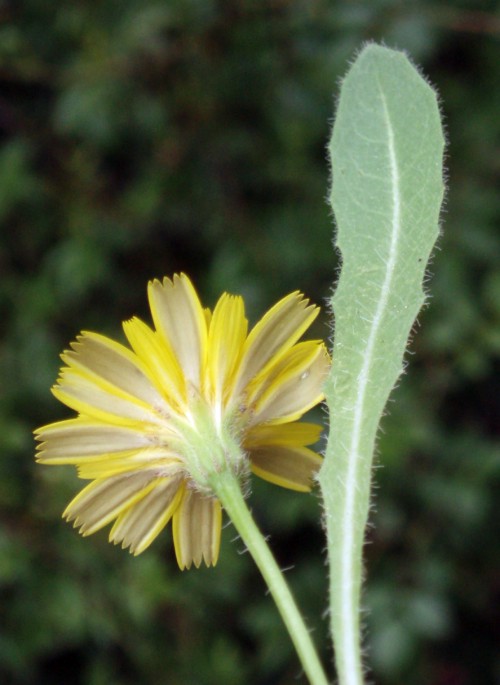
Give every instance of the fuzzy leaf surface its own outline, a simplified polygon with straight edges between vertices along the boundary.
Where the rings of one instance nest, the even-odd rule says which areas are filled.
[[[364,534],[369,513],[372,464],[378,426],[388,398],[401,373],[410,330],[425,299],[423,281],[429,256],[439,233],[439,216],[443,193],[443,135],[436,95],[403,53],[372,44],[362,50],[343,82],[330,147],[333,178],[331,200],[337,227],[336,246],[342,256],[342,269],[331,303],[335,319],[333,365],[325,390],[330,413],[330,435],[325,459],[319,477],[324,502],[330,565],[331,617],[339,683],[353,685],[363,682],[360,664],[359,618]]]

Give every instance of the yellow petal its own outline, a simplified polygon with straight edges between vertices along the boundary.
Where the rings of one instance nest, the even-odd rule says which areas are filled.
[[[246,401],[250,405],[262,400],[268,395],[274,392],[283,382],[287,382],[303,372],[318,355],[321,342],[314,341],[305,341],[297,344],[278,357],[278,360],[263,373],[258,374],[247,386],[246,397]]]
[[[243,298],[224,293],[220,298],[214,310],[208,334],[208,357],[207,361],[208,381],[211,394],[217,403],[221,403],[225,400],[229,389],[229,381],[239,360],[247,332],[247,321],[245,317]]]
[[[158,480],[154,472],[141,470],[131,475],[127,474],[94,481],[86,487],[71,501],[62,516],[69,521],[74,521],[74,526],[79,528],[82,535],[89,535],[99,530],[116,517],[127,508],[144,497],[156,484]]]
[[[183,491],[182,480],[179,475],[159,481],[151,491],[137,503],[131,506],[118,517],[110,532],[109,540],[115,544],[122,543],[122,548],[130,548],[130,552],[137,555],[143,552],[154,540],[165,527],[181,501]]]
[[[37,460],[43,463],[52,464],[77,464],[83,461],[95,459],[101,455],[119,453],[151,446],[153,440],[142,430],[135,430],[128,427],[120,426],[93,421],[79,418],[57,422],[39,428],[35,433],[36,439],[41,442],[37,447]]]
[[[88,480],[108,478],[127,473],[131,474],[139,470],[154,470],[157,475],[169,475],[180,470],[183,466],[182,460],[175,454],[163,448],[146,448],[138,451],[132,451],[115,454],[104,454],[85,461],[81,460],[76,464],[78,471],[78,476],[83,479]]]
[[[244,449],[251,449],[256,447],[274,445],[294,447],[300,447],[315,444],[319,439],[323,429],[321,425],[304,422],[294,422],[274,425],[258,425],[251,428],[244,439]]]
[[[122,391],[151,405],[161,405],[163,400],[147,367],[134,353],[122,345],[104,336],[88,332],[82,332],[75,342],[71,343],[71,350],[67,351],[61,356],[67,365],[82,372],[92,378],[101,378]]]
[[[322,461],[320,456],[306,447],[288,447],[270,446],[251,450],[249,454],[252,472],[263,479],[280,486],[297,491],[309,492],[313,484],[313,478],[321,465]]]
[[[121,425],[139,422],[155,424],[161,420],[158,414],[154,413],[148,404],[120,390],[97,376],[93,378],[77,370],[66,367],[61,370],[58,384],[51,389],[55,397],[75,411],[101,421]]]
[[[309,300],[305,299],[301,293],[294,292],[284,298],[268,311],[250,332],[245,344],[234,391],[235,396],[239,395],[253,377],[259,373],[264,373],[268,366],[275,363],[275,358],[293,346],[315,319],[319,312],[319,308],[312,305],[308,306]]]
[[[173,516],[173,529],[174,543],[177,561],[181,570],[189,569],[193,562],[197,569],[203,560],[207,566],[215,565],[218,558],[220,543],[222,513],[220,504],[217,499],[205,497],[191,489],[186,489],[183,499]]]
[[[148,288],[148,294],[153,320],[157,330],[171,347],[180,365],[187,380],[196,388],[200,388],[202,370],[205,364],[207,341],[207,330],[205,314],[193,285],[185,274],[175,275],[172,281],[166,277],[161,284],[158,280],[150,282]]]
[[[169,400],[177,405],[184,405],[186,396],[185,385],[181,369],[169,345],[140,319],[136,317],[123,323],[124,332],[130,344],[137,355],[147,367]]]
[[[279,423],[292,421],[299,418],[307,411],[324,399],[322,388],[330,365],[330,358],[323,344],[305,342],[297,345],[285,355],[277,366],[269,375],[267,383],[259,389],[260,394],[254,401],[251,421],[253,425],[270,422]]]

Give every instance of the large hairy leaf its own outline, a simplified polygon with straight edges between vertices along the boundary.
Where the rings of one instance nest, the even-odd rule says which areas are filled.
[[[331,303],[335,319],[335,329],[332,371],[325,388],[330,412],[330,435],[326,457],[319,477],[325,505],[331,580],[331,615],[340,683],[362,683],[359,667],[359,617],[362,546],[369,509],[372,464],[377,428],[389,395],[402,371],[403,357],[412,325],[425,299],[422,283],[429,255],[438,235],[439,212],[443,195],[442,165],[444,140],[435,93],[410,63],[404,54],[375,45],[369,45],[362,51],[343,82],[330,149],[333,179],[331,200],[337,226],[336,245],[342,257],[341,274]]]

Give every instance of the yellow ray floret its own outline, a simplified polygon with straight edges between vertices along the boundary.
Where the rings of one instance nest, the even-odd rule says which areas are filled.
[[[155,475],[154,471],[144,470],[131,474],[127,473],[111,478],[97,479],[84,488],[70,503],[63,513],[63,517],[70,521],[74,521],[74,526],[79,528],[82,535],[90,535],[103,527],[113,520],[121,513],[138,502],[150,492],[160,481]]]
[[[298,292],[294,292],[281,300],[268,311],[265,315],[254,327],[246,340],[234,390],[235,394],[240,393],[254,376],[265,371],[268,364],[275,363],[281,354],[291,348],[307,329],[318,315],[320,309],[312,305],[308,306],[309,301]]]
[[[215,565],[219,556],[221,525],[221,507],[219,501],[213,498],[207,498],[192,490],[187,489],[180,505],[175,512],[173,518],[173,532],[176,555],[179,567],[190,569],[192,562],[197,569],[203,560],[207,566]]]
[[[156,376],[150,372],[147,366],[130,350],[124,346],[104,336],[89,332],[84,332],[71,344],[71,348],[61,355],[67,366],[78,370],[90,379],[97,383],[101,380],[107,381],[109,385],[137,398],[150,405],[154,405],[163,401],[159,390]]]
[[[138,555],[148,547],[166,526],[182,499],[184,492],[184,488],[180,486],[180,479],[174,477],[169,479],[164,479],[156,484],[135,506],[129,507],[119,515],[109,534],[109,541],[117,544],[121,543],[122,548],[129,548],[134,555]]]
[[[216,403],[220,404],[226,400],[229,392],[231,381],[240,359],[247,332],[247,320],[244,314],[244,304],[242,298],[229,295],[225,293],[219,300],[215,308],[211,319],[208,337],[207,384],[206,390]]]
[[[280,486],[294,490],[304,492],[310,491],[313,485],[313,478],[322,463],[321,457],[311,450],[305,447],[266,446],[250,450],[251,469],[254,473],[265,480]]]
[[[179,364],[169,344],[137,317],[123,323],[123,328],[128,340],[136,355],[148,369],[149,373],[154,377],[165,398],[176,408],[184,406],[186,401],[186,384]]]
[[[296,447],[313,445],[318,441],[323,430],[323,426],[304,422],[294,422],[287,424],[268,424],[258,425],[252,428],[245,437],[244,447],[249,449],[255,447],[277,445]]]
[[[207,343],[207,330],[205,314],[197,294],[191,282],[185,274],[175,275],[172,280],[165,278],[161,284],[157,279],[148,285],[148,294],[153,320],[157,330],[171,346],[178,360],[187,381],[192,383],[195,387],[199,387],[202,369],[205,362]]]

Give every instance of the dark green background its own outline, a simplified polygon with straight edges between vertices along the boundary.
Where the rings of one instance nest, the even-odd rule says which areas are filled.
[[[225,530],[218,568],[180,573],[173,558],[170,530],[137,560],[107,543],[105,532],[83,540],[59,516],[79,486],[71,468],[45,468],[34,465],[31,431],[36,426],[69,415],[48,392],[59,367],[58,354],[82,328],[120,337],[120,321],[136,314],[147,317],[146,280],[185,270],[195,281],[207,306],[224,290],[244,294],[252,321],[277,299],[297,287],[321,304],[331,290],[337,266],[332,247],[332,221],[326,201],[329,171],[325,152],[339,80],[357,49],[370,38],[407,50],[440,91],[448,138],[448,190],[443,234],[432,263],[432,298],[415,329],[407,373],[394,394],[380,436],[375,503],[366,555],[367,648],[374,681],[380,685],[492,685],[500,682],[499,615],[500,586],[498,493],[499,471],[500,234],[495,184],[499,175],[499,21],[494,2],[294,1],[126,0],[0,1],[0,328],[0,682],[5,685],[232,685],[280,685],[305,682],[281,622],[251,561],[229,525]],[[282,566],[295,568],[287,573],[327,664],[333,657],[327,638],[325,558],[318,497],[298,495],[255,481],[250,503]],[[326,338],[328,330],[325,316],[312,333]]]

